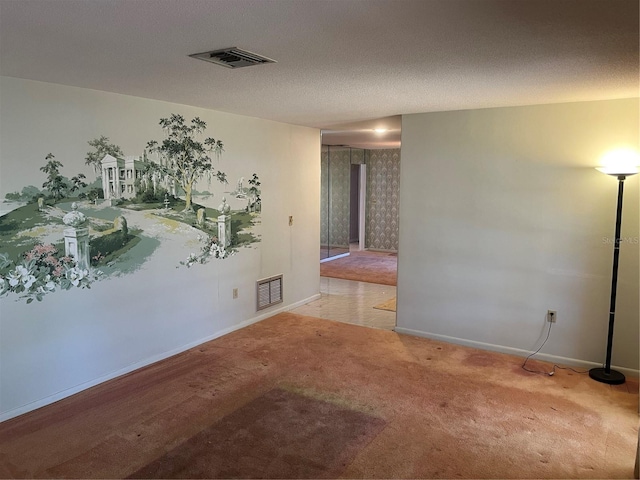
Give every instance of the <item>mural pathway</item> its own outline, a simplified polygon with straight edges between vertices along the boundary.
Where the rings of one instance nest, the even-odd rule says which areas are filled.
[[[137,234],[141,241],[111,264],[100,268],[106,275],[130,273],[139,269],[146,262],[156,258],[162,258],[162,262],[177,266],[186,259],[190,252],[199,250],[204,232],[184,223],[157,215],[162,210],[151,210],[139,211],[107,206],[103,207],[99,206],[83,205],[81,209],[88,216],[114,220],[119,216],[123,216],[126,220],[130,230],[141,230],[141,233]]]

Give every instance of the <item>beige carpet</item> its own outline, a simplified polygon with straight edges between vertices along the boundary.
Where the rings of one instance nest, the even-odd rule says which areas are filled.
[[[359,452],[380,433],[386,424],[382,419],[329,402],[320,400],[283,389],[276,388],[243,406],[230,415],[208,427],[131,475],[132,478],[334,478],[344,470],[344,466],[351,463]],[[329,435],[332,441],[326,441]]]
[[[396,312],[396,297],[393,298],[374,306],[373,308],[381,310]]]
[[[397,255],[385,252],[361,251],[354,251],[348,256],[322,263],[320,266],[320,275],[326,277],[338,278],[379,284],[392,285],[397,285]]]
[[[552,377],[523,372],[520,358],[385,331],[284,313],[237,331],[140,370],[12,420],[0,424],[0,478],[394,478],[630,478],[633,472],[638,430],[638,379],[611,387],[562,369]],[[550,365],[531,361],[529,367],[550,370]]]

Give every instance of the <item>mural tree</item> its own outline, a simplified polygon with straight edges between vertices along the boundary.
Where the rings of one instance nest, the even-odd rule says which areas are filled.
[[[42,185],[49,193],[52,199],[57,200],[64,198],[68,187],[63,177],[58,170],[63,166],[59,161],[53,159],[56,157],[50,152],[44,159],[48,161],[45,166],[39,169],[47,175],[47,180]]]
[[[173,114],[168,118],[162,118],[159,123],[165,132],[166,138],[160,143],[153,141],[148,142],[147,147],[150,152],[158,153],[160,157],[160,163],[151,163],[151,168],[162,177],[173,180],[179,184],[185,193],[185,205],[184,212],[192,212],[192,191],[197,181],[204,178],[210,181],[213,176],[222,183],[227,183],[226,174],[216,169],[212,162],[211,154],[214,154],[218,159],[224,150],[222,141],[208,137],[199,142],[198,137],[202,135],[206,128],[206,123],[197,117],[191,120],[190,124],[186,123],[183,115]]]
[[[101,176],[101,161],[107,154],[117,158],[121,158],[125,155],[119,146],[109,143],[109,138],[105,136],[101,136],[98,138],[88,141],[88,144],[95,149],[87,153],[85,160],[85,164],[93,167],[96,177]]]
[[[79,173],[79,174],[71,178],[72,185],[70,189],[71,192],[74,192],[83,188],[86,188],[88,184],[84,181],[86,178],[85,174]]]
[[[255,172],[252,177],[248,182],[251,186],[249,190],[249,193],[254,197],[256,202],[261,202],[260,196],[260,191],[258,187],[261,185],[261,181],[260,183],[259,178]]]

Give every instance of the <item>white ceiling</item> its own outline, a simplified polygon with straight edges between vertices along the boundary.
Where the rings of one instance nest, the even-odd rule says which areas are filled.
[[[347,145],[352,147],[373,149],[396,148],[400,147],[401,137],[401,115],[394,116],[335,125],[328,129],[322,129],[322,143],[325,145]],[[376,132],[377,129],[384,129],[384,132]]]
[[[365,121],[422,112],[633,97],[639,96],[639,6],[637,0],[131,0],[0,0],[0,74],[11,76],[139,96],[335,131],[351,130],[354,139],[344,133],[324,134],[327,142],[350,144],[365,140],[374,145],[390,146],[399,139],[399,117],[391,118],[388,137],[370,132],[379,122]],[[233,70],[190,58],[188,54],[235,46],[275,59],[278,63]]]

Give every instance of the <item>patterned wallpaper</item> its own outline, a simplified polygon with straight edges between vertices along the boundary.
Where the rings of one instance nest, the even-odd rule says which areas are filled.
[[[321,246],[330,245],[348,248],[349,243],[350,191],[350,175],[351,153],[348,147],[332,147],[323,146],[321,154]]]
[[[398,247],[399,176],[400,172],[400,149],[371,150],[353,149],[346,147],[331,147],[323,146],[321,156],[321,246],[349,247],[349,215],[350,164],[366,163],[367,167],[367,184],[365,242],[365,248],[396,251]]]
[[[365,150],[363,149],[351,148],[351,164],[364,164],[365,162]]]
[[[321,246],[328,246],[328,190],[329,186],[328,181],[329,177],[328,162],[328,146],[323,145],[321,149],[321,203],[320,210],[321,208],[320,217],[320,240]]]
[[[365,161],[367,167],[366,219],[365,244],[366,248],[397,251],[398,247],[399,182],[400,172],[400,149],[386,149],[384,150],[366,150]]]

